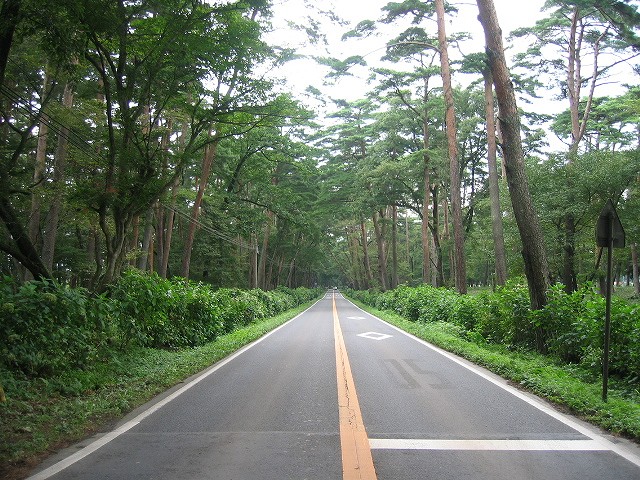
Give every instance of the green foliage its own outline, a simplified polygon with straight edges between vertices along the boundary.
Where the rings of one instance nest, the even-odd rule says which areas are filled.
[[[53,281],[44,280],[30,282],[20,285],[7,276],[0,280],[0,365],[20,370],[30,375],[41,376],[53,375],[68,369],[81,368],[101,358],[105,353],[114,332],[112,321],[112,309],[107,299],[102,296],[92,296],[84,289],[73,289]]]
[[[347,291],[349,296],[378,309],[392,311],[413,322],[428,324],[437,323],[447,325],[462,337],[480,344],[489,343],[511,350],[536,351],[545,353],[567,364],[577,364],[592,376],[598,375],[602,368],[605,304],[605,299],[597,294],[593,286],[588,284],[572,294],[566,294],[563,284],[553,285],[548,293],[548,304],[540,311],[531,311],[528,290],[523,280],[513,280],[503,287],[497,287],[495,291],[484,291],[474,296],[458,294],[451,290],[424,285],[417,287],[402,286],[383,293],[367,291]],[[640,379],[640,306],[615,297],[612,302],[612,322],[610,360],[610,373],[631,384],[637,384]]]
[[[121,345],[133,345],[156,348],[181,348],[198,346],[213,340],[223,333],[228,333],[238,328],[287,310],[318,296],[318,291],[302,288],[294,290],[282,289],[269,293],[258,289],[247,291],[230,288],[225,288],[214,291],[208,285],[180,279],[165,280],[156,275],[148,275],[132,269],[125,273],[120,280],[111,290],[111,297],[117,306]]]
[[[114,418],[122,415],[184,379],[204,369],[292,318],[302,310],[303,306],[219,337],[214,341],[199,347],[175,351],[141,348],[131,348],[115,356],[108,362],[99,362],[84,370],[75,369],[47,379],[26,377],[18,372],[5,370],[0,363],[0,382],[4,387],[7,394],[7,402],[0,404],[0,439],[0,477],[5,478],[13,466],[23,466],[24,462],[62,443],[71,443],[79,440]]]
[[[7,276],[1,280],[0,288],[0,367],[20,371],[30,376],[49,377],[76,369],[83,369],[105,358],[112,358],[114,349],[125,350],[142,347],[173,349],[199,346],[212,341],[221,335],[259,320],[279,314],[319,296],[319,290],[304,289],[281,289],[271,292],[256,290],[222,289],[215,291],[205,284],[190,282],[180,278],[169,280],[132,270],[125,273],[106,295],[92,296],[84,289],[75,289],[50,281],[34,281],[19,285]]]
[[[519,347],[536,348],[536,327],[530,307],[530,300],[528,291],[525,281],[510,281],[506,286],[496,288],[496,292],[484,292],[476,298],[482,305],[481,314],[474,329],[490,342],[503,344],[511,348]]]

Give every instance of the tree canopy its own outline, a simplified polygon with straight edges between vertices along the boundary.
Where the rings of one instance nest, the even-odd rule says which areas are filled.
[[[638,66],[640,17],[637,3],[608,0],[547,1],[541,19],[511,33],[512,50],[491,42],[490,33],[469,52],[469,34],[446,30],[457,19],[475,19],[491,2],[478,1],[479,8],[432,1],[389,2],[375,19],[361,19],[350,26],[334,13],[311,6],[308,17],[289,20],[288,27],[317,47],[313,58],[326,76],[300,96],[276,73],[283,64],[305,56],[274,41],[273,26],[282,11],[267,0],[214,1],[194,0],[2,0],[0,30],[0,270],[24,282],[41,276],[102,291],[130,267],[226,286],[271,288],[338,284],[386,290],[400,284],[450,286],[463,292],[468,285],[503,283],[507,277],[540,273],[536,289],[557,281],[574,286],[597,277],[593,228],[596,214],[609,197],[617,204],[629,235],[629,248],[618,258],[617,278],[634,281],[632,247],[638,242],[639,114]],[[367,72],[368,84],[357,96],[326,94],[323,89]],[[357,46],[342,57],[322,50],[328,28],[338,29],[344,44]],[[537,98],[552,95],[558,114],[533,109]],[[357,50],[358,41],[380,39],[379,51]],[[539,222],[540,237],[523,227]],[[548,259],[538,263],[530,259],[544,253]],[[511,100],[505,101],[508,85],[513,85]],[[540,248],[529,251],[533,238]]]

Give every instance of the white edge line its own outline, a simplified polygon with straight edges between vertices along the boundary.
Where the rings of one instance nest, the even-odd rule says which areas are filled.
[[[322,298],[315,302],[305,310],[278,327],[265,334],[256,340],[237,351],[214,364],[197,377],[160,401],[154,404],[131,420],[121,425],[92,442],[85,447],[45,469],[27,478],[27,480],[45,480],[69,467],[91,454],[129,430],[138,424],[152,414],[196,385],[246,351],[255,346],[276,332],[301,316],[318,303]]]
[[[369,439],[371,449],[427,450],[453,450],[476,451],[603,451],[608,449],[598,441],[592,440],[504,440],[494,439],[476,440],[424,439]]]
[[[551,408],[540,401],[528,396],[514,388],[497,380],[484,372],[474,365],[470,365],[457,356],[409,333],[365,311],[345,298],[348,301],[361,311],[373,318],[385,324],[399,332],[415,340],[494,384],[534,407],[582,434],[601,444],[604,449],[612,451],[640,468],[640,457],[605,438],[580,424],[569,417]]]

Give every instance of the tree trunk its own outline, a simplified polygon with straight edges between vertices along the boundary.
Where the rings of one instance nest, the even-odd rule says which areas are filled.
[[[433,219],[432,228],[432,239],[436,256],[436,268],[435,287],[442,287],[445,285],[443,256],[442,247],[440,241],[439,207],[438,187],[434,186],[432,190]]]
[[[38,129],[38,139],[37,143],[33,181],[31,212],[29,220],[29,236],[35,247],[39,242],[42,212],[43,191],[46,168],[46,155],[48,135],[49,128],[44,119],[40,121]],[[45,69],[45,76],[43,84],[43,98],[46,94],[46,91],[49,85],[49,77],[47,73],[47,69]]]
[[[398,286],[399,282],[398,277],[398,263],[397,240],[397,226],[398,220],[397,209],[397,205],[394,204],[392,207],[392,267],[391,284],[391,288],[394,289]]]
[[[109,213],[104,205],[99,212],[99,217],[100,227],[104,236],[107,256],[106,255],[104,273],[98,284],[97,291],[102,291],[117,278],[120,273],[125,260],[126,248],[126,234],[131,223],[131,216],[119,210],[114,210],[111,223]]]
[[[422,238],[422,248],[423,264],[422,277],[423,283],[428,284],[431,282],[431,266],[429,232],[429,215],[430,193],[430,157],[428,153],[429,143],[429,132],[428,119],[425,112],[423,119],[423,146],[424,150],[423,159],[423,186],[424,190],[423,197],[422,222],[421,230]]]
[[[636,296],[640,296],[640,284],[639,273],[638,258],[637,243],[633,243],[631,247],[632,255],[633,280],[634,290]]]
[[[288,288],[294,288],[295,270],[295,256],[291,261],[286,285],[287,285]]]
[[[149,254],[153,231],[153,221],[155,206],[153,205],[146,211],[144,222],[144,231],[141,249],[141,253],[138,259],[137,268],[143,271],[146,271],[148,266],[152,269],[152,259]]]
[[[8,200],[4,195],[0,195],[0,218],[3,222],[8,232],[13,240],[13,244],[5,244],[0,237],[0,249],[10,255],[29,271],[35,279],[46,278],[51,278],[51,274],[42,261],[29,238],[28,233],[23,226],[15,211]],[[0,186],[5,182],[0,179]]]
[[[493,81],[491,73],[488,69],[484,69],[485,106],[487,133],[489,188],[492,223],[492,229],[495,257],[495,272],[497,285],[505,285],[507,277],[506,258],[502,218],[502,212],[500,204],[499,184],[496,157],[497,149],[495,124],[494,115],[495,115],[493,89]]]
[[[275,218],[275,214],[271,211],[267,211],[267,221],[264,230],[264,234],[261,251],[260,252],[260,258],[258,272],[258,286],[264,290],[268,289],[267,288],[266,281],[266,265],[268,258],[268,251],[271,232],[271,228]]]
[[[445,119],[450,169],[451,207],[452,212],[454,244],[454,262],[453,269],[455,286],[458,293],[464,294],[467,292],[466,263],[464,249],[464,243],[462,219],[462,203],[460,191],[460,167],[458,159],[457,138],[457,129],[454,103],[445,26],[444,0],[435,0],[438,28],[438,38],[440,51],[441,69],[445,102]]]
[[[503,137],[503,147],[507,178],[512,204],[523,247],[523,256],[532,309],[537,310],[543,308],[547,302],[547,292],[549,285],[548,265],[538,218],[532,204],[525,168],[521,137],[520,120],[513,87],[505,59],[500,27],[498,23],[493,0],[477,0],[479,11],[479,18],[485,32],[486,48],[490,66],[495,85],[500,114],[500,124]]]
[[[151,265],[151,269],[160,272],[162,260],[164,256],[164,247],[165,215],[165,210],[160,201],[156,202],[154,215],[156,219],[155,226],[156,235],[154,237],[154,243],[156,244],[154,264]]]
[[[21,8],[22,0],[4,0],[0,12],[0,17],[2,20],[2,26],[0,29],[0,85],[4,85],[6,67],[10,51],[13,41],[13,36],[16,28],[20,20],[21,14],[20,10]]]
[[[365,222],[361,221],[360,225],[361,237],[363,253],[363,260],[365,272],[365,289],[371,288],[373,284],[373,275],[372,275],[370,259],[368,251],[368,239]]]
[[[102,250],[100,243],[100,238],[97,227],[92,223],[89,234],[90,240],[88,243],[88,258],[90,262],[94,263],[95,269],[90,281],[89,285],[90,291],[95,289],[102,274],[103,265]]]
[[[219,139],[215,138],[212,143],[208,144],[205,148],[203,159],[201,177],[198,186],[196,197],[192,211],[191,219],[189,226],[187,238],[185,243],[181,268],[181,276],[185,278],[189,278],[190,264],[191,257],[197,224],[205,188],[206,188],[212,165],[215,158]]]
[[[52,270],[55,251],[57,231],[58,231],[59,217],[63,207],[64,192],[66,188],[65,183],[65,175],[66,161],[68,154],[68,141],[69,129],[63,126],[60,130],[55,155],[55,163],[53,177],[53,183],[55,192],[51,207],[48,215],[45,233],[43,237],[42,258],[43,262],[48,269]],[[72,83],[67,83],[64,89],[62,105],[66,109],[71,109],[73,105],[73,100],[74,96]]]
[[[564,222],[564,235],[563,258],[563,273],[562,277],[566,292],[571,293],[577,290],[577,279],[575,271],[575,247],[576,225],[574,214],[570,212],[565,215]],[[573,195],[570,194],[569,198],[571,206],[573,203]],[[569,191],[573,187],[569,184]]]
[[[362,264],[359,253],[359,247],[358,243],[357,232],[353,230],[350,234],[347,229],[347,235],[349,246],[352,267],[353,283],[356,290],[362,290],[364,281],[364,276],[362,270]]]
[[[406,252],[405,253],[409,275],[409,279],[412,283],[413,279],[414,268],[413,259],[411,253],[410,233],[409,220],[409,216],[408,211],[405,211],[405,248]]]
[[[251,235],[250,244],[251,251],[250,258],[249,281],[250,288],[254,289],[258,288],[258,253],[257,238],[253,232]]]
[[[164,233],[165,237],[163,243],[162,257],[160,267],[158,273],[163,278],[167,278],[169,257],[171,248],[175,217],[175,211],[179,179],[176,180],[172,188],[171,204],[168,212],[165,216],[165,224]]]
[[[376,212],[373,215],[374,232],[375,231],[378,254],[379,278],[382,292],[388,290],[387,278],[386,251],[386,246],[384,238],[384,230],[381,224],[383,220],[383,215]]]
[[[132,224],[133,227],[131,236],[128,247],[127,247],[129,252],[133,252],[136,254],[132,255],[129,261],[129,265],[133,267],[136,265],[136,260],[135,256],[139,250],[139,229],[140,219],[138,214],[133,217]]]
[[[583,37],[584,33],[580,27],[581,21],[581,8],[574,5],[571,17],[571,23],[568,46],[567,91],[569,102],[569,109],[571,120],[571,129],[572,139],[568,157],[569,164],[573,163],[574,158],[586,131],[587,124],[590,114],[595,88],[598,78],[598,67],[599,45],[602,35],[595,42],[594,47],[592,73],[586,102],[581,108],[581,91],[584,80],[582,76],[582,61],[581,57]],[[576,220],[573,212],[567,211],[564,220],[564,232],[563,265],[562,277],[566,292],[570,293],[577,290],[577,279],[575,269],[575,254]],[[574,204],[574,187],[572,179],[568,177],[569,184],[567,186],[569,196],[567,206],[570,210]]]

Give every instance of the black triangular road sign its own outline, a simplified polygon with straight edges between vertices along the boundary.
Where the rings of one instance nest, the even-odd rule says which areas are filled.
[[[596,242],[598,247],[609,247],[611,238],[613,239],[613,248],[623,248],[625,245],[625,234],[624,230],[614,206],[613,202],[609,199],[601,212],[596,224]]]

